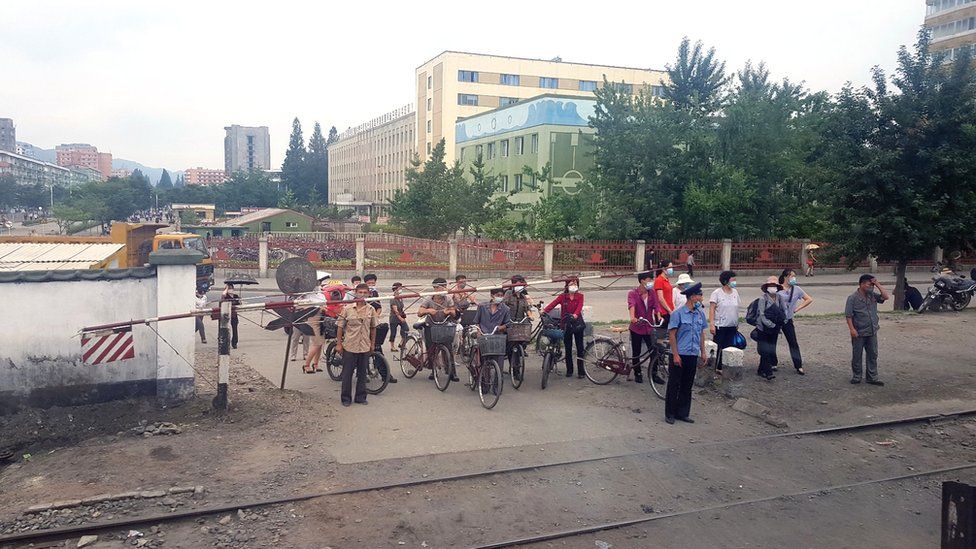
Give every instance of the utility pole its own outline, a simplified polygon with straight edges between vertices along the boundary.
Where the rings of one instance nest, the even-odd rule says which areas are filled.
[[[219,412],[223,412],[227,410],[228,404],[228,393],[231,335],[229,326],[232,306],[231,300],[222,300],[220,303],[220,312],[218,332],[218,378],[217,393],[212,402],[213,408]]]

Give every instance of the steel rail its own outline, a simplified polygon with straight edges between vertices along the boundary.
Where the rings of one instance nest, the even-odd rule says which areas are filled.
[[[232,512],[240,509],[260,507],[303,501],[320,498],[412,487],[437,483],[464,480],[494,475],[514,473],[614,459],[652,455],[658,453],[670,452],[670,447],[577,459],[542,463],[498,469],[485,470],[374,485],[369,485],[309,493],[279,498],[242,502],[231,505],[217,505],[179,512],[127,518],[82,525],[76,525],[40,531],[35,530],[0,536],[0,545],[15,542],[30,542],[64,538],[83,533],[135,526],[150,523],[162,523],[208,515]],[[723,441],[716,441],[687,445],[696,448],[740,444],[790,437],[825,435],[903,425],[938,420],[948,420],[976,414],[976,408],[960,411],[932,414],[799,431],[776,433]],[[665,518],[670,515],[656,516],[611,523],[597,527],[592,527],[594,532]],[[566,536],[587,533],[581,529],[553,534]],[[505,547],[511,541],[483,547]],[[976,463],[960,467],[976,467]],[[787,496],[781,495],[768,498],[773,499]]]

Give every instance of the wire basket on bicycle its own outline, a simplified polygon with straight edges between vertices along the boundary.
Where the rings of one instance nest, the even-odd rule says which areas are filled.
[[[509,323],[506,328],[508,342],[515,343],[521,343],[529,341],[531,339],[533,329],[531,320],[526,319],[526,321]]]
[[[440,324],[431,322],[427,327],[429,333],[430,343],[434,344],[451,345],[454,339],[456,331],[456,324],[452,323],[446,323]]]
[[[480,352],[483,357],[494,356],[505,356],[507,347],[507,336],[503,334],[490,334],[478,336],[478,344]]]

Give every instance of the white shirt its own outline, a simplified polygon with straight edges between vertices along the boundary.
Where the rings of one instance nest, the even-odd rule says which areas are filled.
[[[676,286],[672,288],[672,293],[674,308],[676,310],[682,307],[687,303],[687,299],[685,295],[681,293],[681,290]]]
[[[196,309],[206,309],[208,304],[208,299],[206,293],[205,295],[196,298]]]
[[[740,298],[736,289],[732,289],[731,293],[726,293],[721,287],[712,292],[708,303],[716,303],[716,309],[714,323],[715,327],[734,327],[738,325],[738,317],[740,302]]]

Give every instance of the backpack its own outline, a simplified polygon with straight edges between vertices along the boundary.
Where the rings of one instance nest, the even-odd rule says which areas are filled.
[[[757,298],[748,305],[745,319],[747,323],[752,326],[757,326],[758,323],[759,313],[758,309],[759,305],[759,298]]]

